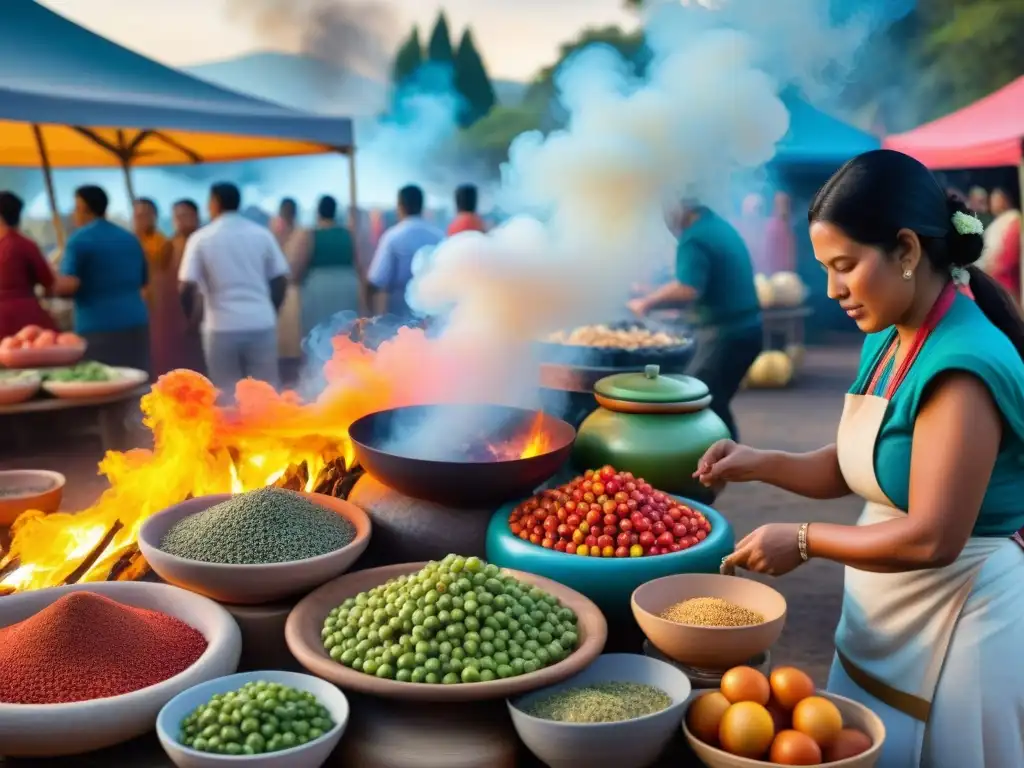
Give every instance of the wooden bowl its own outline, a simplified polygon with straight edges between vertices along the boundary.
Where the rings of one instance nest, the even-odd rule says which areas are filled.
[[[712,527],[708,538],[689,549],[674,553],[634,558],[583,557],[547,549],[523,540],[510,531],[508,517],[517,504],[504,505],[491,519],[487,532],[487,560],[499,566],[513,567],[549,578],[580,592],[595,602],[609,619],[628,619],[631,594],[641,585],[663,576],[682,573],[719,573],[722,558],[732,553],[736,544],[732,527],[726,518],[712,508],[688,499],[679,500],[705,515]]]
[[[723,670],[746,663],[766,650],[777,641],[783,629],[786,613],[786,599],[776,590],[753,580],[717,574],[676,574],[651,581],[636,588],[631,600],[633,614],[642,631],[657,649],[670,658],[691,667]],[[679,624],[659,617],[661,612],[673,605],[686,600],[701,597],[716,597],[764,615],[765,621],[759,624],[741,627],[710,627]]]
[[[162,612],[180,619],[201,632],[208,641],[208,648],[191,667],[165,681],[124,695],[72,703],[29,705],[0,703],[0,750],[8,757],[50,757],[84,753],[121,743],[151,731],[158,713],[165,704],[183,691],[203,682],[234,672],[241,653],[241,637],[237,625],[223,608],[207,598],[167,585],[142,582],[97,582],[18,593],[0,599],[0,628],[17,623],[34,615],[61,597],[71,592],[90,591],[128,605]]]
[[[844,727],[860,729],[872,739],[872,747],[862,754],[841,760],[820,764],[829,768],[873,768],[879,760],[886,735],[885,727],[881,719],[870,709],[855,701],[823,691],[818,691],[815,695],[828,699],[837,706],[843,717]],[[769,768],[780,764],[737,756],[701,741],[689,730],[684,716],[682,727],[687,740],[691,748],[703,764],[709,768]],[[715,691],[707,691],[691,699],[691,706],[696,699]]]
[[[156,574],[165,581],[221,602],[246,605],[269,603],[310,590],[347,571],[360,557],[369,543],[372,527],[369,517],[361,509],[346,501],[325,495],[303,493],[307,499],[345,518],[355,526],[356,537],[346,546],[333,552],[304,560],[256,565],[234,565],[210,563],[186,559],[162,551],[159,546],[165,534],[177,522],[231,498],[229,493],[194,498],[173,506],[147,519],[139,531],[139,547],[143,555]]]
[[[10,526],[19,515],[28,510],[38,510],[46,514],[50,514],[58,510],[61,502],[66,479],[61,473],[45,470],[9,470],[0,472],[0,527]]]
[[[607,638],[607,622],[596,605],[582,595],[548,579],[514,570],[503,569],[504,573],[554,596],[577,615],[579,644],[575,652],[561,662],[531,673],[512,678],[476,683],[449,685],[400,682],[381,678],[348,668],[330,658],[323,646],[321,634],[325,617],[345,600],[384,583],[390,579],[422,570],[426,562],[381,567],[348,574],[324,585],[300,601],[289,617],[285,629],[286,641],[293,655],[307,670],[348,690],[380,697],[410,701],[450,703],[508,698],[557,683],[578,673],[600,655]]]

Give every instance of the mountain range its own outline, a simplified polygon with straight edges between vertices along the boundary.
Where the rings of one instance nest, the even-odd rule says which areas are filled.
[[[183,68],[190,74],[240,92],[260,97],[294,108],[320,113],[349,115],[357,118],[376,116],[386,106],[390,83],[348,71],[332,63],[307,56],[280,52],[258,52],[231,59],[210,62]],[[517,104],[522,100],[528,84],[505,80],[494,80],[493,84],[499,103],[509,106]]]

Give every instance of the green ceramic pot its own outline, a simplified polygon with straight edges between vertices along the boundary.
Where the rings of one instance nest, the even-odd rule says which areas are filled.
[[[661,374],[658,366],[650,365],[643,372],[619,374],[600,379],[594,387],[594,395],[600,407],[587,417],[579,427],[572,457],[573,464],[581,471],[609,464],[620,471],[628,471],[645,480],[658,490],[707,502],[713,501],[715,495],[692,477],[700,458],[713,443],[730,436],[725,423],[708,407],[711,401],[710,389],[702,382],[690,376]]]
[[[722,559],[733,552],[735,543],[734,531],[727,519],[711,507],[686,499],[680,500],[704,514],[711,524],[711,532],[704,541],[687,550],[675,553],[635,558],[596,558],[573,555],[547,549],[520,539],[511,532],[507,519],[518,504],[512,502],[499,509],[491,519],[486,535],[486,560],[498,566],[517,569],[549,578],[582,593],[596,603],[609,618],[631,617],[630,599],[633,592],[640,585],[656,578],[681,573],[719,573]]]

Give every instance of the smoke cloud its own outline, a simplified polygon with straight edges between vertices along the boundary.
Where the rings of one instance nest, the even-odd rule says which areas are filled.
[[[228,0],[227,9],[229,17],[251,26],[271,47],[297,51],[345,70],[375,78],[385,78],[394,44],[393,33],[399,27],[392,8],[379,0]]]
[[[556,75],[558,98],[569,117],[565,129],[546,135],[528,133],[516,138],[502,174],[501,206],[524,213],[488,235],[467,234],[454,237],[420,258],[407,295],[410,304],[424,314],[444,318],[447,326],[436,348],[446,361],[460,360],[464,370],[450,377],[467,401],[491,400],[536,406],[539,366],[530,363],[530,342],[560,328],[609,320],[621,316],[630,285],[642,278],[671,242],[663,216],[664,204],[695,195],[714,207],[726,202],[731,178],[766,165],[789,128],[789,115],[778,94],[787,86],[829,88],[843,73],[865,36],[855,24],[835,28],[822,0],[787,0],[777,3],[732,1],[713,9],[671,2],[648,4],[644,29],[654,59],[645,80],[637,80],[617,52],[603,45],[578,52]],[[452,434],[453,424],[419,429],[410,439],[426,445],[434,434]],[[471,434],[474,425],[463,425],[457,432]],[[459,349],[460,355],[447,354],[445,347]]]

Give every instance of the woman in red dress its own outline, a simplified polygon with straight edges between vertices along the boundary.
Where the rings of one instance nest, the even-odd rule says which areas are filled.
[[[27,325],[35,325],[45,329],[56,330],[56,324],[48,312],[40,305],[34,290],[40,285],[49,292],[55,281],[54,273],[35,242],[21,234],[19,230],[21,215],[24,205],[20,198],[9,192],[0,192],[0,338],[13,335]]]

